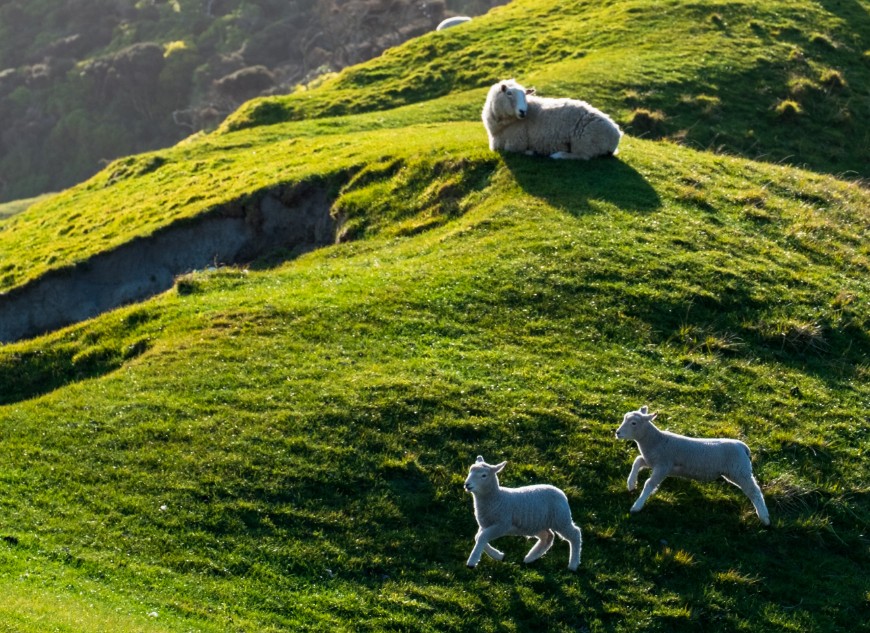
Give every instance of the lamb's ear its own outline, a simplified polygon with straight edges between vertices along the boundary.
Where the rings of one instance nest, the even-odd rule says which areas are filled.
[[[534,88],[528,88],[530,89],[526,89],[525,94],[528,95],[533,95],[536,93],[536,89]]]
[[[642,414],[646,414],[648,413],[648,409],[647,405],[643,405],[640,409],[640,411]]]
[[[476,459],[476,463],[485,463],[485,462],[484,458],[480,455],[478,455]]]
[[[502,83],[501,86],[501,92],[506,92],[507,90],[507,85],[504,83]]]
[[[507,464],[507,460],[502,462],[494,466],[493,467],[494,472],[497,473],[501,472]]]
[[[649,421],[651,421],[655,420],[657,416],[657,412],[655,412],[648,416]]]

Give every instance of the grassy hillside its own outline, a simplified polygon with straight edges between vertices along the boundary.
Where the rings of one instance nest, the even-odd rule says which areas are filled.
[[[223,124],[229,129],[276,121],[386,109],[475,87],[487,87],[500,77],[515,76],[527,85],[536,85],[541,95],[577,95],[604,107],[635,136],[666,137],[694,147],[805,166],[831,173],[867,177],[870,160],[870,134],[863,122],[870,113],[870,24],[866,2],[813,3],[800,1],[687,3],[682,0],[656,3],[620,0],[611,2],[519,2],[495,9],[490,19],[476,21],[463,29],[422,38],[347,70],[328,83],[329,89],[250,102]],[[481,92],[471,92],[452,115],[477,119]]]
[[[49,193],[33,198],[17,200],[13,202],[4,203],[0,204],[0,221],[17,214],[25,210],[37,202],[47,200],[52,194]]]
[[[487,86],[500,77],[513,74],[545,95],[576,94],[612,113],[628,132],[638,137],[665,137],[693,147],[800,165],[853,179],[870,177],[870,132],[862,122],[870,118],[870,66],[867,11],[861,4],[843,3],[829,9],[805,1],[666,4],[638,0],[603,3],[522,2],[502,7],[462,28],[428,34],[365,64],[351,68],[316,89],[289,96],[251,101],[226,122],[224,130],[252,129],[249,135],[210,135],[155,154],[118,160],[91,181],[8,225],[0,234],[0,291],[16,286],[53,268],[69,266],[95,253],[257,190],[292,179],[296,142],[320,143],[323,132],[389,131],[424,123],[477,121]],[[301,177],[342,167],[308,162]],[[800,115],[777,112],[784,100],[799,105]],[[255,128],[286,120],[298,120],[299,125],[279,129]],[[824,87],[822,79],[834,73],[844,82],[839,88]],[[529,44],[530,25],[537,39]]]
[[[43,337],[0,347],[0,631],[526,631],[853,631],[870,617],[868,438],[870,393],[870,194],[856,182],[817,172],[836,172],[820,149],[801,160],[816,172],[751,159],[755,152],[735,144],[731,156],[626,135],[618,158],[581,164],[490,153],[477,114],[489,65],[531,80],[543,94],[574,90],[628,118],[633,113],[626,91],[644,75],[621,55],[639,46],[629,36],[645,24],[651,38],[641,52],[654,98],[709,93],[710,81],[733,94],[744,58],[726,47],[710,11],[734,29],[790,24],[816,29],[855,51],[846,17],[862,15],[867,3],[831,7],[796,1],[693,6],[641,2],[581,3],[563,15],[545,0],[522,0],[448,38],[435,33],[292,99],[255,102],[221,133],[198,137],[172,149],[118,161],[90,180],[0,224],[3,290],[215,207],[281,184],[308,183],[327,189],[348,241],[307,254],[278,253],[250,265],[190,273],[161,297]],[[750,445],[774,525],[762,529],[748,502],[733,486],[668,480],[636,517],[624,482],[637,449],[613,437],[623,413],[644,403],[659,411],[661,426],[689,434],[738,436]],[[515,537],[500,540],[508,559],[465,569],[476,526],[462,480],[475,455],[509,462],[501,481],[508,486],[547,481],[565,489],[584,536],[583,562],[576,575],[566,571],[567,548],[562,542],[533,566],[519,564],[530,544]],[[522,15],[538,29],[566,36],[540,40],[536,61],[503,55],[502,43],[527,32]],[[424,82],[402,60],[427,57],[431,61],[465,59],[449,80]],[[791,152],[775,120],[754,129],[766,157]],[[697,134],[735,133],[746,121],[723,105],[715,125],[691,127]],[[846,160],[861,164],[856,127],[832,126]],[[591,36],[580,47],[567,40],[585,22]],[[764,109],[753,97],[733,107]],[[850,113],[867,104],[851,92]],[[677,41],[699,47],[680,56]],[[796,130],[822,129],[800,118]]]

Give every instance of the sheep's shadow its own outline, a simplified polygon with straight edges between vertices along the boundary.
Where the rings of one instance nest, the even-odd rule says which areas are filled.
[[[651,212],[661,207],[661,201],[656,191],[638,171],[617,158],[594,159],[589,161],[556,160],[545,157],[503,153],[503,161],[521,188],[529,194],[544,200],[551,205],[574,215],[581,215],[593,209],[593,201],[608,203],[625,210],[635,212]]]

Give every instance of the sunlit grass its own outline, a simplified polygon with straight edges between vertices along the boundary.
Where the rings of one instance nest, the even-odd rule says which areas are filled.
[[[637,54],[646,61],[672,39],[689,39],[690,66],[704,61],[694,55],[743,32],[838,51],[795,32],[799,9],[815,20],[823,10],[800,3],[683,5],[528,2],[499,9],[453,43],[430,36],[288,100],[264,101],[241,110],[238,121],[262,123],[264,103],[281,119],[297,107],[312,117],[194,138],[172,149],[117,161],[86,184],[45,201],[1,225],[3,289],[197,215],[240,204],[278,184],[312,182],[328,191],[346,241],[313,252],[276,254],[244,265],[188,272],[166,294],[49,335],[0,347],[0,630],[25,631],[468,631],[618,631],[849,630],[866,619],[868,392],[870,297],[870,198],[862,186],[813,172],[626,136],[618,159],[578,163],[490,153],[476,112],[486,78],[473,63],[456,77],[446,65],[431,87],[406,61],[500,49],[531,22],[542,30],[534,51],[547,63],[505,62],[496,71],[524,70],[565,91],[584,85],[566,71],[586,63],[589,81],[618,111],[673,102],[734,128],[746,125],[717,85],[687,86],[678,49],[664,51],[661,64],[635,68],[670,90],[647,96],[638,82],[607,87],[602,58],[632,64],[606,48],[632,35],[630,26],[693,18],[685,27],[696,39],[664,33]],[[583,562],[576,575],[565,571],[565,543],[531,566],[520,564],[530,544],[512,536],[499,541],[507,560],[465,569],[476,526],[462,479],[477,454],[509,462],[501,481],[509,486],[548,481],[565,489],[584,536]],[[637,448],[613,437],[624,412],[644,404],[656,409],[663,427],[698,436],[735,436],[749,444],[774,525],[763,529],[745,496],[731,484],[667,480],[639,515],[628,515],[635,496],[624,485]],[[595,30],[607,8],[618,18],[567,56],[573,27]],[[754,61],[729,59],[730,45],[708,55],[713,69]],[[364,111],[388,90],[396,108]],[[360,114],[318,119],[341,104]],[[835,30],[836,19],[824,18],[811,31]],[[664,125],[687,115],[665,109]],[[543,35],[559,36],[559,56]]]

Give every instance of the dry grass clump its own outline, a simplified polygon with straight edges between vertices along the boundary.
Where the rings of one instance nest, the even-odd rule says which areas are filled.
[[[776,334],[782,341],[783,346],[798,351],[809,351],[817,353],[821,353],[827,350],[828,346],[824,336],[823,327],[819,323],[788,320],[778,325]]]

